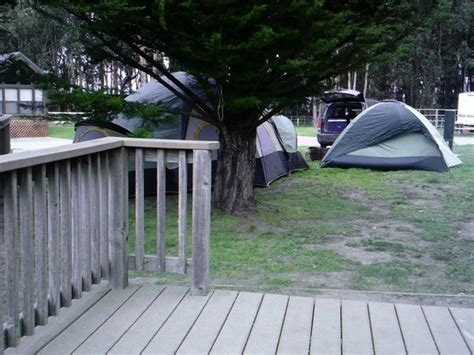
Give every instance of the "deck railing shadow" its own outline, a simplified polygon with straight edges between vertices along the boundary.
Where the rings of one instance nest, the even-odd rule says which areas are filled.
[[[218,142],[111,138],[97,140],[33,152],[24,152],[0,157],[0,177],[3,187],[3,197],[4,273],[0,289],[0,304],[4,303],[6,311],[1,321],[0,353],[6,348],[18,346],[21,336],[33,335],[37,326],[46,325],[50,316],[61,317],[61,309],[72,305],[74,299],[79,299],[97,283],[105,289],[118,289],[128,287],[128,269],[179,272],[184,273],[192,269],[191,293],[204,296],[208,292],[211,178],[211,151],[218,148]],[[165,241],[165,221],[166,179],[165,168],[166,164],[174,164],[179,170],[178,258],[167,256]],[[156,255],[144,255],[144,161],[155,161],[157,176]],[[135,250],[128,251],[129,197],[129,167],[135,165]],[[186,226],[188,218],[192,218],[192,261],[188,269],[186,250]],[[188,177],[187,168],[191,161],[193,170],[192,209],[191,216],[187,216]]]

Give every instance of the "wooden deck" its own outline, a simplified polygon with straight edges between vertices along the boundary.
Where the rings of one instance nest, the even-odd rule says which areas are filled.
[[[218,290],[213,291],[207,296],[190,296],[188,288],[147,285],[133,285],[123,290],[105,291],[99,289],[78,302],[84,302],[68,309],[72,314],[63,316],[61,322],[69,321],[69,325],[55,336],[61,325],[51,317],[48,325],[37,330],[35,336],[22,338],[19,348],[6,350],[6,354],[24,354],[38,351],[42,354],[163,354],[167,353],[190,354],[234,354],[238,353],[255,354],[306,354],[310,353],[331,354],[471,354],[474,350],[474,309],[467,309],[349,301]],[[77,313],[77,308],[89,308],[84,312]]]

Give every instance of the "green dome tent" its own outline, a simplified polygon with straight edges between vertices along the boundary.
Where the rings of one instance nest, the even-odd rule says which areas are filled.
[[[409,169],[439,171],[446,171],[450,168],[463,163],[449,148],[434,126],[420,113],[411,107],[398,101],[384,101],[373,106],[359,114],[341,134],[327,153],[321,162],[321,168],[332,167],[348,168],[355,167],[379,170],[390,170]]]

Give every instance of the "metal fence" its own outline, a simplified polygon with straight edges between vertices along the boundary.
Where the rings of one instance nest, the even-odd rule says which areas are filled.
[[[454,112],[455,117],[457,117],[457,110],[455,109],[442,109],[422,108],[418,108],[415,110],[417,110],[421,113],[437,128],[443,128],[444,126],[444,122],[445,116],[447,112]]]
[[[311,115],[291,115],[287,117],[292,121],[294,125],[298,126],[302,125],[306,126],[311,125],[315,126],[316,122],[313,122],[313,119]]]
[[[457,116],[457,109],[445,109],[423,108],[416,108],[421,113],[437,128],[444,128],[444,119],[447,112],[454,112],[456,118]],[[289,115],[288,117],[292,121],[294,125],[299,126],[301,125],[306,126],[310,125],[315,126],[317,122],[313,122],[312,114],[308,114],[306,115]],[[316,116],[319,117],[319,111]]]

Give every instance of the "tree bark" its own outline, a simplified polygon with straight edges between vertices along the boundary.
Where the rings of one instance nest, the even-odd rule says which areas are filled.
[[[369,72],[369,68],[370,64],[368,62],[365,67],[364,85],[364,89],[363,90],[364,97],[367,97],[368,85]]]
[[[256,128],[249,132],[221,127],[220,134],[220,147],[214,184],[213,197],[214,207],[218,208],[228,213],[235,213],[251,209],[255,205],[254,194],[255,154],[256,152]]]

